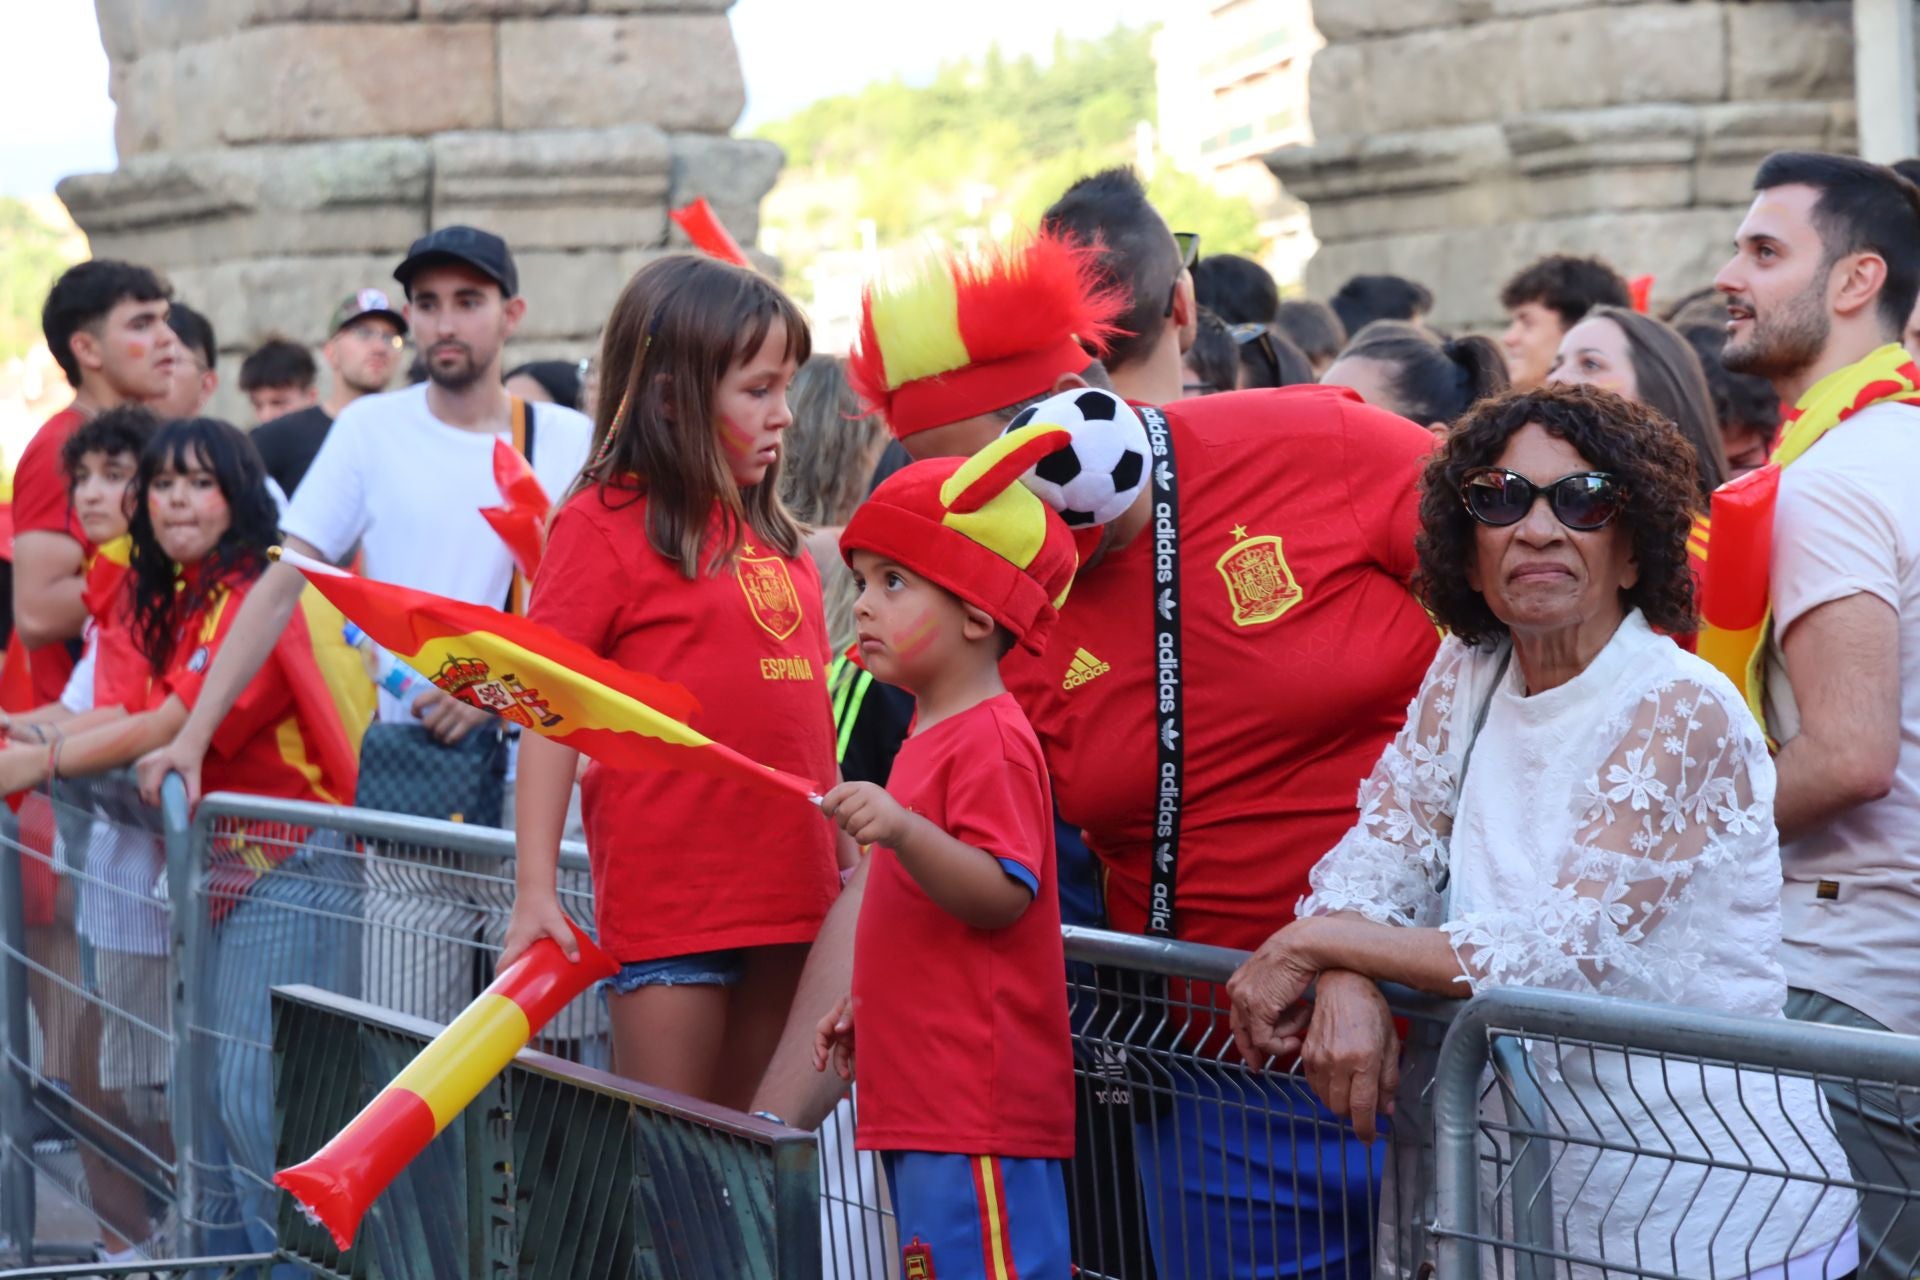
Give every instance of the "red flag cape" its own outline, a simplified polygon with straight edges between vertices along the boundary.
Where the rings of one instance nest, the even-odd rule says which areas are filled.
[[[616,767],[636,770],[683,769],[739,780],[810,800],[817,786],[807,779],[762,765],[702,735],[684,722],[700,709],[685,687],[626,669],[539,624],[503,612],[353,575],[284,549],[278,557],[303,571],[311,583],[372,639],[449,694]]]

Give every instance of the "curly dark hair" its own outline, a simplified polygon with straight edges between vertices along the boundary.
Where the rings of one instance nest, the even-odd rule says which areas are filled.
[[[1427,464],[1422,483],[1416,591],[1437,622],[1470,645],[1490,644],[1508,632],[1467,578],[1476,550],[1476,523],[1463,506],[1459,491],[1467,471],[1495,464],[1510,438],[1531,423],[1573,446],[1594,469],[1614,475],[1628,494],[1622,515],[1639,571],[1638,582],[1623,594],[1626,608],[1639,608],[1652,626],[1673,635],[1699,629],[1686,544],[1698,500],[1696,459],[1692,446],[1675,427],[1649,408],[1595,387],[1552,385],[1481,401],[1462,418]]]
[[[237,428],[218,419],[200,418],[168,422],[148,443],[135,479],[130,522],[130,569],[134,641],[156,675],[164,673],[173,655],[179,625],[194,616],[217,586],[258,578],[268,565],[267,550],[278,542],[277,509],[267,485],[264,466],[251,439]],[[162,548],[154,529],[148,498],[155,477],[166,471],[183,473],[194,464],[211,471],[230,508],[233,522],[206,558],[190,586],[182,589],[178,566]]]

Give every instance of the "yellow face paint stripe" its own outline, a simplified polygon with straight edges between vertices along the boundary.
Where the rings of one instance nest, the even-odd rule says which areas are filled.
[[[989,1253],[993,1267],[993,1280],[1009,1280],[1006,1250],[1006,1238],[1002,1210],[1002,1189],[997,1177],[998,1172],[997,1161],[993,1156],[978,1157],[984,1200],[982,1208],[986,1228],[989,1233]]]
[[[527,1014],[517,1003],[498,994],[482,994],[393,1081],[389,1088],[404,1089],[420,1097],[433,1112],[436,1134],[463,1110],[464,1100],[474,1097],[499,1070],[499,1064],[511,1058],[532,1037]]]

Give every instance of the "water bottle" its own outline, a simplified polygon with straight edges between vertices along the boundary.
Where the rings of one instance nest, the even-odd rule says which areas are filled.
[[[404,703],[408,702],[431,686],[425,680],[377,644],[358,626],[349,621],[343,623],[342,632],[345,641],[358,651],[370,677],[377,686]]]

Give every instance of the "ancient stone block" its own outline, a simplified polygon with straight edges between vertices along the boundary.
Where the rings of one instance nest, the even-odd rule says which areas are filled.
[[[419,0],[420,17],[434,20],[506,17],[535,17],[559,14],[578,14],[584,11],[584,0]]]
[[[650,124],[603,129],[447,133],[434,138],[434,223],[466,222],[486,227],[505,237],[517,249],[603,246],[617,248],[660,245],[664,240],[670,164],[668,139]]]
[[[395,253],[425,230],[429,168],[427,144],[410,138],[211,151],[130,159],[112,174],[74,176],[61,183],[58,191],[74,217],[87,228],[96,250],[168,267],[223,257],[366,251]]]
[[[175,55],[168,51],[155,51],[137,60],[112,64],[108,91],[116,104],[114,128],[116,152],[123,158],[134,158],[174,147],[177,135],[175,115]]]
[[[732,7],[734,0],[586,0],[586,11],[596,13],[672,12],[724,12]]]
[[[1556,13],[1516,23],[1523,34],[1515,66],[1526,109],[1548,111],[1642,102],[1709,102],[1725,98],[1728,80],[1727,26],[1720,4],[1648,3]]]
[[[566,252],[541,250],[516,254],[528,308],[517,334],[520,341],[585,340],[600,331],[617,296],[635,271],[666,251],[662,249],[594,250]]]
[[[1434,27],[1449,27],[1484,19],[1494,12],[1502,0],[1427,0],[1423,3],[1409,4],[1402,0],[1338,0],[1315,5],[1314,24],[1329,42],[1349,41]]]
[[[96,15],[102,43],[116,71],[121,63],[130,62],[141,53],[140,26],[140,0],[95,0]]]
[[[1845,97],[1853,91],[1853,46],[1850,5],[1846,0],[1774,0],[1768,3],[1736,4],[1727,8],[1731,97],[1736,100],[1785,98],[1802,100]]]
[[[1371,130],[1378,131],[1473,123],[1510,116],[1521,109],[1520,23],[1490,22],[1446,31],[1426,31],[1366,42],[1365,78],[1346,89],[1372,98],[1369,114]],[[1417,86],[1417,91],[1382,91],[1385,86]]]
[[[773,142],[698,134],[676,134],[672,139],[672,180],[668,204],[676,209],[700,197],[706,197],[723,224],[743,246],[751,246],[759,233],[760,203],[776,181],[785,160],[784,152]],[[670,228],[670,243],[680,247],[688,243],[676,224]]]
[[[424,6],[424,0],[240,0],[249,10],[246,21],[253,23],[284,21],[362,21],[368,20],[405,21],[415,17],[417,4]]]
[[[744,108],[744,84],[725,15],[665,13],[623,17],[607,15],[504,21],[497,25],[502,96],[501,126],[509,129],[599,127],[645,119],[669,131],[725,132]]]
[[[486,23],[288,23],[249,29],[185,53],[208,56],[202,73],[208,84],[207,115],[218,121],[218,141],[243,143],[363,136],[424,134],[493,124],[498,118],[494,28]],[[183,92],[187,71],[184,58],[180,83]]]
[[[1695,179],[1696,198],[1704,203],[1745,205],[1752,199],[1751,180],[1762,158],[1778,149],[1851,149],[1850,142],[1842,144],[1833,138],[1834,109],[1824,102],[1774,102],[1713,104],[1702,108],[1702,141]]]
[[[1309,68],[1308,111],[1314,135],[1319,139],[1354,136],[1369,133],[1371,124],[1371,95],[1366,91],[1367,59],[1364,44],[1329,44],[1316,53]]]
[[[392,270],[399,255],[348,254],[218,260],[204,265],[178,267],[168,272],[177,293],[206,314],[219,335],[234,335],[252,343],[275,331],[312,345],[324,340],[327,320],[341,299],[354,290],[371,285],[393,290]]]

